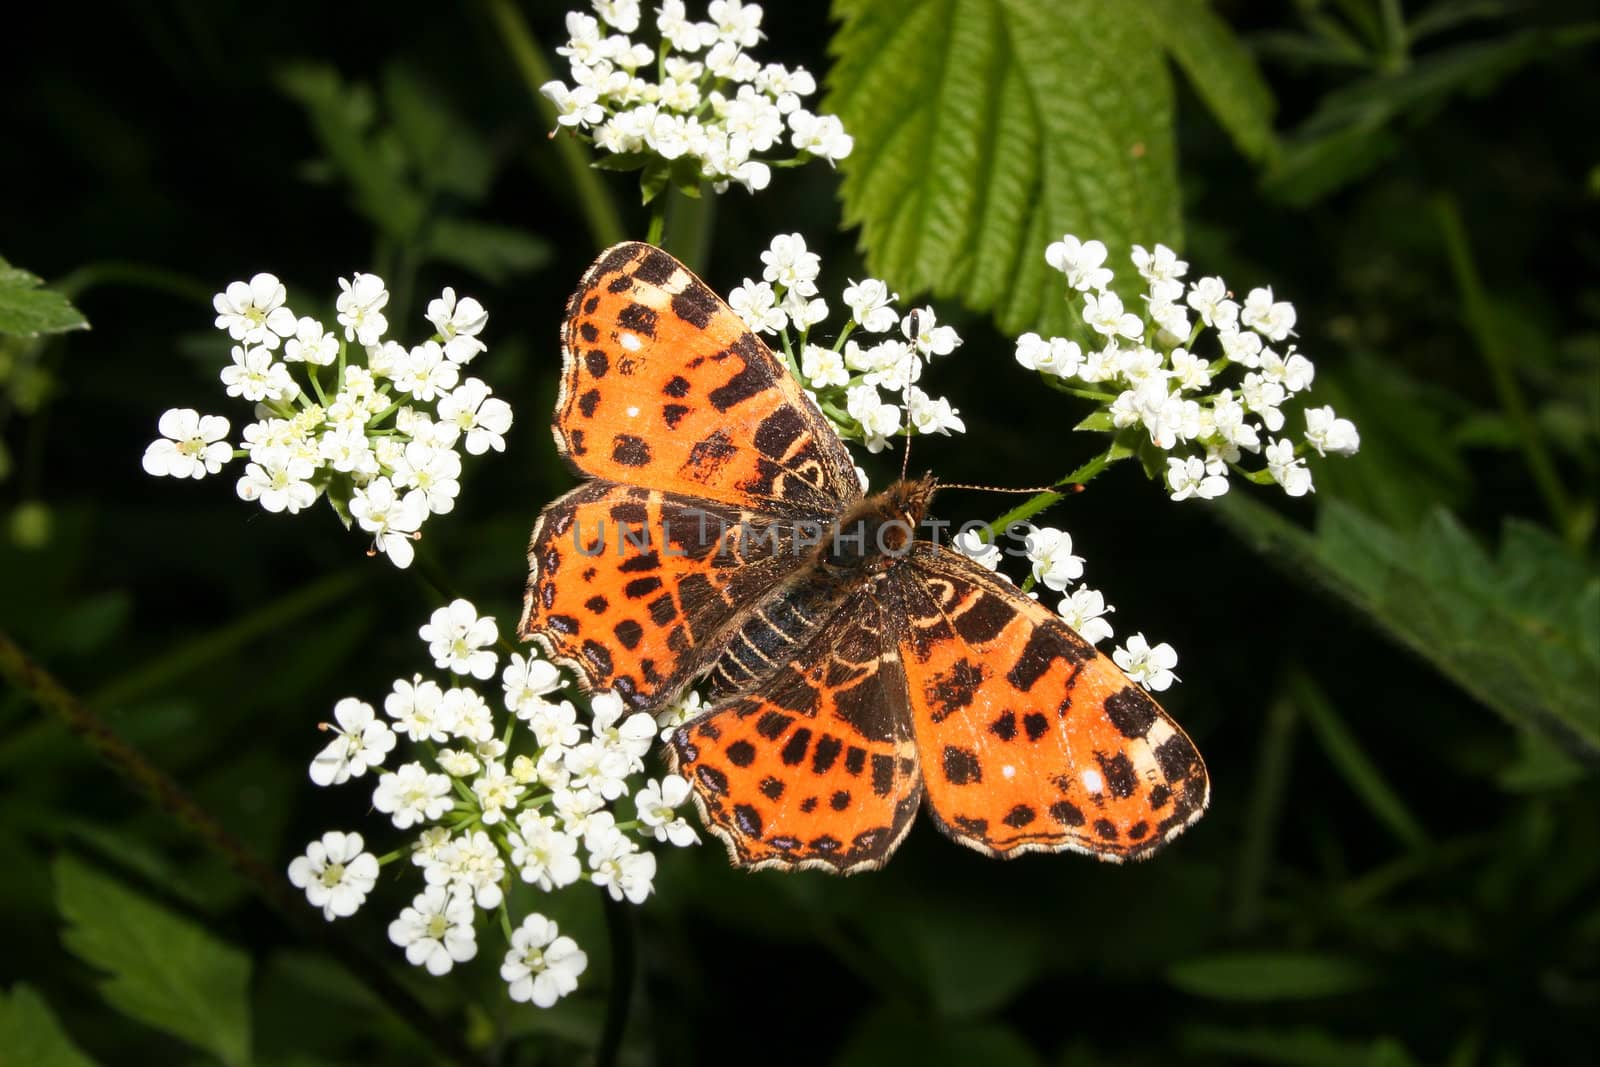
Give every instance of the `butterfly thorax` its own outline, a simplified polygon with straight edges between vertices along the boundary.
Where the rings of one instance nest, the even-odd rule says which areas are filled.
[[[842,514],[834,531],[818,548],[818,563],[825,568],[846,570],[882,569],[906,554],[926,513],[937,484],[930,474],[920,478],[898,481],[882,492],[863,499]]]

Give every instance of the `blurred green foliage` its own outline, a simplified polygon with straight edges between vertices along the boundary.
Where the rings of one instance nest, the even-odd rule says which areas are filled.
[[[852,879],[731,872],[714,846],[667,856],[648,905],[609,917],[594,893],[540,905],[591,950],[581,993],[547,1013],[506,1001],[492,952],[443,981],[426,980],[385,943],[384,925],[410,894],[390,883],[336,933],[289,924],[186,825],[136,797],[97,753],[16,687],[1,695],[0,1059],[27,1064],[207,1062],[272,1064],[585,1061],[620,1022],[626,1063],[744,1061],[982,1063],[1542,1064],[1588,1062],[1600,1046],[1600,587],[1594,545],[1600,471],[1600,140],[1589,117],[1600,107],[1593,14],[1584,3],[1362,0],[1025,4],[1010,0],[838,1],[833,24],[805,5],[769,5],[762,56],[821,72],[858,145],[837,176],[814,164],[668,218],[668,242],[724,290],[755,271],[768,234],[801,230],[836,282],[878,271],[906,296],[935,291],[968,343],[935,370],[972,432],[919,447],[919,461],[956,480],[1037,484],[1088,458],[1064,427],[1077,419],[1011,361],[1006,333],[1059,321],[1040,253],[1060,232],[1182,247],[1194,270],[1293,299],[1324,400],[1362,427],[1360,456],[1314,466],[1319,493],[1294,504],[1240,487],[1218,503],[1171,506],[1126,463],[1049,517],[1071,529],[1121,624],[1176,643],[1185,684],[1165,700],[1207,755],[1214,809],[1158,860],[1124,870],[1065,856],[991,863],[920,827],[885,871]],[[10,59],[15,73],[0,241],[0,629],[275,872],[325,827],[384,834],[358,795],[313,791],[305,776],[318,722],[342,695],[376,696],[412,666],[433,593],[376,560],[335,522],[262,515],[235,499],[226,475],[196,486],[151,482],[137,460],[166,407],[220,408],[210,294],[258,269],[277,272],[308,311],[353,269],[391,281],[390,321],[416,327],[426,295],[451,284],[492,311],[483,374],[518,411],[509,451],[469,471],[457,512],[429,527],[428,558],[502,622],[516,617],[528,525],[568,482],[541,427],[554,399],[559,310],[610,224],[644,235],[631,175],[572,180],[530,93],[529,74],[563,36],[561,5],[353,9],[296,3],[106,8],[85,34],[80,11],[47,9]],[[989,517],[993,499],[949,493],[948,518]],[[352,962],[377,957],[399,994]]]

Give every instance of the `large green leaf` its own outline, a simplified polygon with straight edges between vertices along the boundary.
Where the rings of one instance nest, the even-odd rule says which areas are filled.
[[[1436,510],[1413,532],[1406,535],[1334,500],[1324,505],[1315,535],[1241,494],[1229,494],[1215,511],[1253,546],[1294,574],[1310,579],[1354,608],[1375,627],[1437,668],[1478,700],[1518,726],[1539,730],[1570,754],[1591,764],[1600,764],[1600,577],[1544,529],[1516,519],[1506,522],[1498,559],[1486,553],[1448,511]]]
[[[1204,0],[1157,0],[1132,5],[1073,0],[1042,4],[1020,0],[836,0],[834,11],[842,24],[830,48],[836,57],[825,107],[839,114],[856,140],[856,151],[841,163],[845,221],[859,226],[869,268],[905,294],[955,296],[974,309],[992,310],[1005,330],[1064,332],[1071,318],[1060,278],[1043,263],[1044,248],[1065,233],[1106,241],[1126,299],[1133,298],[1137,280],[1125,257],[1132,243],[1182,245],[1168,55],[1183,69],[1218,120],[1247,155],[1262,159],[1273,152],[1272,98],[1251,57]]]
[[[28,271],[13,267],[0,256],[0,333],[23,337],[33,337],[43,333],[56,333],[89,327],[88,322],[61,293],[42,287],[42,280]]]
[[[1047,269],[1045,246],[1067,232],[1105,240],[1127,275],[1125,252],[1133,242],[1178,244],[1181,238],[1172,131],[1172,92],[1164,57],[1139,19],[1119,4],[1065,2],[1046,5],[1014,0],[837,0],[834,12],[843,22],[830,47],[836,58],[826,107],[839,115],[856,140],[855,152],[841,164],[845,221],[860,226],[868,267],[906,295],[930,291],[995,313],[1003,328],[1065,331],[1069,313],[1060,276]]]
[[[7,993],[0,992],[0,1052],[5,1063],[17,1067],[94,1067],[93,1062],[75,1046],[46,1003],[31,987],[19,983]]]
[[[70,856],[54,864],[58,908],[67,925],[62,937],[69,951],[104,974],[99,986],[107,1001],[128,1016],[191,1043],[229,1065],[249,1063],[251,1039],[247,994],[251,967],[247,955]]]

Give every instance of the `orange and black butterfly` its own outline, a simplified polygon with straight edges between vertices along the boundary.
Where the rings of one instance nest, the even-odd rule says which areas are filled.
[[[1147,694],[1051,611],[956,551],[914,537],[937,485],[931,478],[903,481],[865,497],[844,443],[785,366],[717,295],[667,252],[632,242],[610,249],[590,268],[569,304],[562,336],[565,365],[553,428],[558,449],[587,481],[546,508],[532,531],[529,579],[520,630],[594,689],[615,691],[634,709],[656,713],[697,680],[708,693],[710,709],[673,733],[669,758],[692,785],[700,812],[739,866],[857,871],[881,866],[904,838],[920,805],[952,839],[992,856],[1072,849],[1112,861],[1148,856],[1196,820],[1207,805],[1209,780],[1189,738]]]

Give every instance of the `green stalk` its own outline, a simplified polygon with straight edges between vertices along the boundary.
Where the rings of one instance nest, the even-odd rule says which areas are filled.
[[[178,783],[151,762],[29,656],[5,633],[0,631],[0,676],[65,726],[140,797],[164,813],[225,862],[246,885],[308,943],[321,945],[328,955],[342,964],[392,1010],[395,1016],[428,1041],[441,1056],[453,1063],[474,1064],[482,1062],[456,1031],[439,1020],[389,972],[385,965],[351,940],[341,927],[325,923],[290,886],[283,871],[269,866],[198,803]]]
[[[1043,491],[1002,515],[991,524],[991,531],[1005,531],[1011,524],[1027,521],[1064,497],[1065,493],[1051,489]],[[1083,485],[1111,464],[1131,456],[1133,452],[1114,442],[1105,452],[1093,458],[1055,483],[1056,486]]]
[[[1570,543],[1581,544],[1586,532],[1576,518],[1554,465],[1540,435],[1514,371],[1513,357],[1504,344],[1493,320],[1492,310],[1476,267],[1468,237],[1453,198],[1447,194],[1437,194],[1432,201],[1449,261],[1459,290],[1470,329],[1501,404],[1515,432],[1529,470],[1557,526]]]
[[[625,229],[617,207],[597,172],[590,167],[583,145],[570,135],[557,134],[554,138],[561,163],[566,171],[593,239],[598,246],[608,247],[625,239]],[[556,78],[542,50],[512,0],[481,0],[487,14],[500,34],[504,46],[517,67],[546,127],[556,126],[555,108],[539,91],[540,86]]]
[[[666,202],[664,228],[659,246],[669,250],[695,274],[703,274],[708,256],[711,236],[715,220],[715,196],[708,182],[702,182],[699,197],[688,196],[670,185],[663,198]]]
[[[664,247],[662,243],[666,218],[666,193],[656,197],[652,205],[650,219],[646,239],[646,243],[660,247]]]

